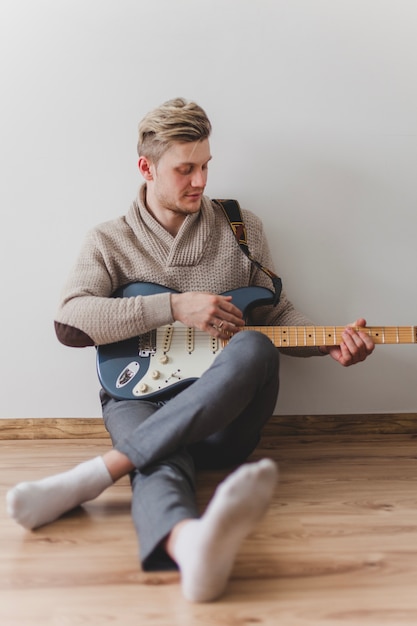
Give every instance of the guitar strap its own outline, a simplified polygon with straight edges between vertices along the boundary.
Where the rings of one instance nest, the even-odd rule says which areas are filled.
[[[274,296],[273,305],[276,306],[279,301],[282,289],[282,282],[280,277],[254,259],[250,252],[248,245],[246,228],[242,218],[241,210],[238,201],[231,199],[212,199],[213,202],[222,209],[229,223],[235,237],[240,247],[244,253],[253,264],[270,278],[273,284],[274,292]]]

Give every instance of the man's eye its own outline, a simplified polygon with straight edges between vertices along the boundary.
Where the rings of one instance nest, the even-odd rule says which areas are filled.
[[[188,175],[192,172],[192,168],[190,167],[185,167],[181,168],[178,168],[178,172],[183,175]]]

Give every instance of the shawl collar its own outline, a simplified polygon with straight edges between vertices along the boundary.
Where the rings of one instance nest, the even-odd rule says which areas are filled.
[[[215,220],[215,211],[210,199],[203,195],[201,209],[197,214],[187,216],[175,237],[166,231],[147,210],[144,202],[145,184],[140,189],[137,199],[133,203],[126,217],[127,222],[143,245],[147,247],[149,252],[167,267],[184,266],[192,266],[198,264],[210,239],[210,235],[213,233]]]

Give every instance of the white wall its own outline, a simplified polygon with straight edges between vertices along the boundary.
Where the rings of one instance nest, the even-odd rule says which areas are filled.
[[[198,101],[207,111],[214,126],[208,195],[236,197],[264,219],[279,272],[294,303],[319,323],[343,324],[365,315],[369,324],[417,325],[416,276],[417,185],[415,176],[417,152],[417,2],[409,0],[112,0],[2,0],[0,5],[1,123],[0,162],[1,190],[1,417],[99,416],[94,350],[63,348],[54,337],[53,320],[61,288],[88,227],[126,212],[141,182],[136,167],[136,132],[138,120],[151,108],[178,94]],[[329,359],[283,359],[282,390],[277,413],[303,414],[416,411],[417,346],[379,346],[370,361],[346,370]]]

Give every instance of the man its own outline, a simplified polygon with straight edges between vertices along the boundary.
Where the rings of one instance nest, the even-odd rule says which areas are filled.
[[[129,472],[132,484],[132,514],[139,538],[142,566],[146,570],[178,566],[184,597],[195,602],[213,601],[223,593],[241,542],[265,512],[272,497],[277,478],[276,464],[268,459],[242,465],[258,443],[262,428],[274,411],[278,392],[278,351],[264,334],[252,331],[240,332],[244,325],[242,312],[225,292],[247,286],[271,287],[269,277],[241,252],[224,214],[204,193],[211,156],[209,142],[211,126],[206,114],[197,104],[176,98],[149,113],[139,125],[139,170],[145,182],[127,215],[98,226],[89,234],[76,265],[66,285],[56,321],[57,336],[64,344],[73,346],[104,345],[135,337],[176,321],[221,340],[230,340],[203,375],[184,390],[173,389],[169,397],[118,401],[102,389],[101,398],[104,421],[113,441],[113,449],[66,472],[34,482],[18,484],[7,496],[9,514],[27,529],[51,522],[66,511],[96,496]],[[364,360],[375,347],[368,335],[347,326],[340,346],[293,349],[295,355],[306,356],[328,353],[344,367]],[[195,468],[222,468],[240,465],[218,488],[204,515],[199,518],[194,491]],[[283,290],[278,306],[264,305],[254,309],[250,320],[259,325],[307,325],[312,323],[291,305]],[[265,268],[273,264],[259,219],[247,210],[243,212],[251,254]],[[128,297],[111,297],[118,288],[133,282],[158,283],[170,289]],[[366,326],[365,320],[359,318],[354,326]]]

